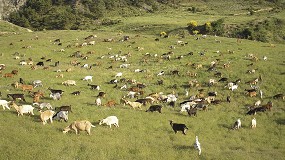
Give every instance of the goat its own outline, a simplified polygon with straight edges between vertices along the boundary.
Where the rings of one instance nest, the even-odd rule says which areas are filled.
[[[119,121],[117,117],[115,116],[108,116],[108,117],[99,121],[99,125],[105,124],[111,127],[112,123],[115,127],[119,127]]]
[[[95,101],[95,102],[97,106],[101,106],[102,104],[100,97],[98,97]]]
[[[14,101],[16,101],[16,99],[19,99],[25,102],[26,102],[25,97],[24,99],[24,94],[7,94],[7,98],[11,97],[13,100]]]
[[[86,86],[90,86],[92,90],[93,89],[100,90],[100,86],[98,85],[89,84]]]
[[[33,85],[29,85],[19,84],[19,87],[22,88],[23,91],[29,90],[27,91],[32,91],[34,87]]]
[[[49,110],[53,109],[52,105],[49,103],[43,102],[45,103],[33,103],[33,105],[37,105],[41,111],[42,110],[45,108],[49,109]]]
[[[143,103],[137,102],[133,102],[126,100],[126,104],[130,106],[134,109],[136,108],[143,109],[141,108],[142,104]]]
[[[53,100],[60,100],[61,98],[61,94],[59,93],[51,93],[50,96]]]
[[[70,94],[74,95],[80,95],[81,92],[79,91],[75,91]]]
[[[66,86],[70,86],[71,85],[76,86],[76,81],[72,80],[67,80],[61,83]]]
[[[79,132],[80,131],[86,131],[89,136],[91,133],[91,127],[96,127],[90,123],[92,122],[90,122],[86,120],[81,120],[83,121],[75,121],[68,126],[63,129],[63,133],[66,133],[70,131],[70,130],[74,130],[77,135]]]
[[[146,112],[150,111],[151,112],[158,111],[156,112],[163,113],[161,112],[162,106],[160,105],[152,105],[152,107],[151,105],[147,111],[146,109]]]
[[[9,108],[8,104],[11,103],[5,100],[0,100],[0,106],[4,107],[3,108],[4,111],[6,107],[8,109],[10,110],[10,106]]]
[[[251,122],[251,128],[256,128],[256,119],[254,117]]]
[[[28,113],[32,115],[34,115],[33,110],[35,108],[30,105],[22,105],[18,106],[15,102],[13,102],[10,104],[13,108],[14,107],[18,114],[19,117],[19,115],[23,116],[24,113]]]
[[[42,81],[40,80],[35,80],[31,83],[33,83],[33,87],[36,88],[37,87],[41,87],[39,86],[43,87]]]
[[[54,123],[53,122],[52,118],[55,112],[55,111],[50,110],[42,111],[40,109],[39,113],[40,111],[40,118],[44,126],[47,122],[47,120],[50,120],[50,123]]]
[[[201,146],[199,141],[198,140],[198,136],[196,136],[196,140],[194,144],[194,148],[198,150],[198,152],[199,150],[198,155],[201,155]]]
[[[65,92],[63,90],[51,89],[49,86],[48,90],[50,90],[52,94],[59,93],[61,95]]]
[[[186,131],[188,130],[187,126],[184,124],[177,123],[173,123],[173,122],[174,121],[170,120],[170,124],[175,133],[175,135],[178,131],[182,131],[183,134],[186,135]]]
[[[55,107],[55,110],[63,111],[67,111],[72,112],[71,107],[71,105],[67,106]]]
[[[55,118],[59,119],[60,122],[62,119],[66,122],[68,121],[68,111],[59,111],[55,114],[54,114],[52,118],[55,119]]]
[[[122,77],[123,73],[122,72],[118,72],[115,76],[115,78],[120,77]]]
[[[233,129],[232,127],[233,130],[241,128],[241,121],[242,120],[238,119],[237,120],[234,124]]]
[[[186,108],[188,115],[190,116],[194,115],[192,116],[197,116],[197,108],[196,107],[194,108],[189,108],[191,109]]]
[[[82,80],[90,81],[89,80],[92,82],[92,80],[93,76],[85,76]]]

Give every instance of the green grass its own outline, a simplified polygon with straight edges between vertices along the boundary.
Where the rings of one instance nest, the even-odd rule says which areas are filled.
[[[107,28],[101,31],[48,31],[28,33],[24,32],[14,35],[0,35],[1,52],[0,63],[6,64],[6,70],[2,71],[2,74],[10,72],[14,69],[19,70],[19,74],[13,78],[0,78],[0,90],[2,94],[2,99],[6,99],[6,93],[22,93],[21,89],[15,89],[10,85],[21,77],[29,83],[37,79],[43,80],[44,87],[34,89],[35,91],[39,89],[44,90],[46,98],[41,101],[49,102],[55,107],[72,104],[73,113],[69,113],[69,123],[55,121],[51,124],[42,125],[39,118],[39,112],[35,111],[35,115],[18,117],[14,109],[0,111],[1,159],[107,159],[232,159],[284,159],[285,149],[284,145],[285,141],[284,137],[285,127],[284,101],[270,98],[277,93],[284,93],[284,44],[276,44],[276,47],[271,47],[266,43],[242,40],[242,43],[236,43],[236,39],[209,36],[207,39],[195,40],[195,36],[187,35],[184,39],[175,34],[167,38],[160,38],[160,42],[154,40],[160,32],[148,30],[124,32],[121,36],[116,28]],[[119,103],[120,98],[128,92],[113,88],[113,84],[107,84],[117,72],[123,72],[123,78],[134,79],[147,85],[144,96],[154,92],[161,92],[168,94],[174,90],[179,96],[175,109],[161,103],[163,107],[162,114],[144,112],[150,105],[146,106],[141,110],[134,110],[127,106],[118,105],[114,108],[98,107],[94,105],[98,91],[91,90],[87,84],[82,78],[87,75],[94,75],[92,84],[98,84],[107,93],[106,98],[102,99],[104,104],[111,99]],[[207,112],[199,111],[197,117],[190,117],[185,113],[179,113],[179,103],[189,98],[184,96],[185,89],[189,90],[190,95],[196,95],[199,88],[204,88],[205,92],[212,91],[218,91],[217,99],[225,100],[227,95],[232,96],[232,103],[222,103],[218,105],[210,105]],[[244,83],[260,76],[264,79],[259,85],[264,94],[263,104],[273,100],[274,106],[272,112],[258,113],[255,117],[257,121],[257,129],[250,129],[251,116],[246,116],[247,107],[261,98],[257,97],[251,98],[245,95],[244,89],[248,89],[249,85]],[[211,62],[219,58],[218,70],[226,77],[233,81],[241,77],[242,81],[237,91],[232,92],[224,88],[224,84],[220,83],[212,87],[204,86],[210,78],[220,79],[214,77],[214,72],[206,72]],[[165,26],[171,26],[171,29],[184,26],[182,21],[177,14],[177,24],[171,25],[166,15],[159,21],[155,23],[155,17],[143,17],[131,20],[126,19],[124,23],[136,26],[148,24]],[[77,135],[73,132],[64,135],[61,130],[73,121],[85,119],[91,121],[97,128],[92,128],[90,137],[84,131]],[[84,54],[90,51],[96,52],[90,55],[88,60],[77,59],[82,64],[86,63],[90,64],[101,63],[89,71],[78,66],[71,66],[69,62],[77,58],[68,57],[78,50]],[[45,62],[46,66],[50,66],[49,70],[43,70],[41,66],[36,70],[31,70],[29,66],[20,66],[19,61],[32,57],[35,63],[41,61],[42,55],[51,58],[53,62]],[[107,126],[98,126],[98,120],[114,114],[119,118],[120,127],[111,129]],[[112,61],[108,57],[119,53],[123,54],[132,53],[127,62],[132,65],[126,69],[119,68],[121,61]],[[189,129],[186,136],[179,133],[175,134],[168,123],[171,119],[179,123],[185,123]],[[74,43],[82,43],[89,34],[97,34],[96,45],[78,48],[74,47]],[[64,95],[60,101],[54,101],[49,98],[48,87],[65,90]],[[147,52],[153,55],[157,53],[159,57],[164,53],[171,51],[170,45],[175,46],[174,53],[170,61],[144,56]],[[192,147],[197,134],[202,147],[202,154],[199,158],[197,151]],[[203,87],[194,88],[183,88],[191,79],[197,79]],[[240,130],[234,131],[229,129],[237,118],[241,118],[242,126]],[[70,67],[74,69],[71,73],[63,72],[64,78],[55,78],[57,69],[64,71]],[[68,79],[77,81],[77,86],[64,87],[61,82]],[[258,62],[252,62],[245,57],[249,54],[253,54],[259,58]],[[186,63],[203,64],[203,68],[196,70]],[[52,41],[58,38],[62,40],[63,46],[54,45]],[[180,71],[181,76],[175,76],[169,75],[170,72],[176,69]],[[159,78],[155,75],[163,69],[168,75]],[[178,39],[189,43],[185,46],[175,45]],[[185,55],[192,51],[194,56],[185,56],[180,60],[174,58],[180,55]],[[256,74],[247,74],[246,70],[259,68]],[[190,77],[186,75],[187,71],[198,73],[197,77]],[[83,91],[80,96],[74,96],[69,94],[77,90]],[[125,35],[129,35],[131,40],[124,42],[119,41]],[[114,43],[102,42],[106,38],[115,38]],[[148,70],[143,73],[133,73],[136,68]],[[155,85],[159,79],[164,79],[164,86]],[[25,93],[27,103],[32,103],[32,97]],[[20,53],[20,60],[16,60],[13,55],[16,51]],[[223,69],[223,64],[230,61],[230,68]],[[57,67],[52,66],[58,59],[61,64]],[[136,47],[143,47],[144,51],[137,51]],[[267,56],[269,61],[263,61],[262,56]],[[201,51],[206,52],[205,56],[198,55]],[[229,54],[227,50],[233,50],[235,54]],[[142,62],[143,57],[147,60],[147,64]],[[177,83],[177,89],[170,88]],[[63,47],[66,52],[58,52]],[[252,67],[247,67],[249,63],[254,63]],[[31,45],[30,49],[21,48]],[[223,43],[216,43],[215,39],[219,40]],[[111,65],[114,69],[106,69]],[[40,40],[34,40],[37,35]],[[72,48],[66,48],[70,43]],[[122,86],[123,82],[117,85]],[[101,55],[106,57],[101,59]],[[220,54],[216,53],[218,49]]]

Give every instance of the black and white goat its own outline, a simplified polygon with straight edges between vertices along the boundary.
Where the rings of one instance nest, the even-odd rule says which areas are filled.
[[[186,131],[188,130],[187,126],[184,124],[177,123],[173,123],[172,119],[171,121],[170,119],[170,124],[176,135],[177,131],[182,131],[183,134],[186,135]]]
[[[201,155],[201,147],[200,143],[198,139],[198,136],[196,136],[196,140],[194,144],[194,148],[198,150],[199,151],[198,154]]]

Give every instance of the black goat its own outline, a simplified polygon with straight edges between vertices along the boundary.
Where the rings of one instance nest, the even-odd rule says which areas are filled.
[[[49,86],[48,90],[52,91],[50,92],[54,94],[56,93],[60,93],[58,94],[62,95],[64,91],[62,90],[51,89]]]
[[[80,95],[81,92],[79,91],[75,91],[70,94],[74,95]]]
[[[182,131],[183,134],[186,135],[186,131],[188,130],[187,126],[185,124],[173,123],[172,119],[171,121],[170,119],[170,124],[176,135],[177,131]]]
[[[150,111],[151,112],[158,111],[156,112],[163,113],[161,112],[162,106],[160,105],[152,105],[152,107],[151,105],[147,111],[146,109],[146,112]]]

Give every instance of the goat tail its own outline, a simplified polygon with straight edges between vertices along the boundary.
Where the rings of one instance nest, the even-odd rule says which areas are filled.
[[[96,127],[96,126],[91,124],[91,127]]]

